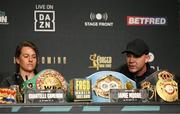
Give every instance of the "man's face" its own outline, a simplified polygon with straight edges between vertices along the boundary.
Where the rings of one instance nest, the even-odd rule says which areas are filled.
[[[20,71],[29,72],[33,72],[35,68],[37,63],[37,59],[35,51],[30,47],[24,47],[21,49],[21,53],[19,57],[17,58],[16,59],[17,64],[21,65],[20,66]]]
[[[149,59],[149,55],[147,55],[143,54],[142,56],[138,57],[133,54],[129,53],[127,53],[126,61],[128,66],[128,68],[131,73],[135,73],[140,72],[145,66],[146,68],[146,63],[147,63]]]

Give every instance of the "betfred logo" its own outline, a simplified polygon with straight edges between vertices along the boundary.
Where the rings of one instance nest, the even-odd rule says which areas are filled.
[[[159,26],[160,24],[160,26],[165,25],[167,25],[167,18],[165,17],[147,17],[133,16],[127,16],[127,25],[130,26],[142,26],[155,25]]]

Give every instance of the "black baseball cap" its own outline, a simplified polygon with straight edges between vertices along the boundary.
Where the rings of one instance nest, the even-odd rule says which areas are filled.
[[[125,50],[121,53],[130,53],[134,54],[134,55],[139,57],[143,55],[143,54],[147,54],[145,55],[149,54],[149,48],[147,44],[141,39],[136,39],[132,41],[127,44],[126,50]]]

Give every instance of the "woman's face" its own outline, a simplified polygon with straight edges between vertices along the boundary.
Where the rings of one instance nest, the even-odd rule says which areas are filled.
[[[16,63],[19,64],[20,68],[20,71],[29,72],[34,72],[35,67],[36,69],[37,61],[37,57],[35,51],[30,47],[24,47],[21,49],[21,53],[19,57],[17,58],[16,59]]]

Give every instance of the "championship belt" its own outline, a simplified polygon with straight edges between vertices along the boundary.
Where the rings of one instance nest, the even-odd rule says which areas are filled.
[[[15,104],[16,102],[16,90],[14,90],[7,88],[0,88],[0,104]]]
[[[40,72],[31,79],[24,82],[23,85],[23,89],[32,89],[36,91],[37,90],[58,90],[60,89],[64,91],[65,93],[67,90],[67,83],[63,76],[58,72],[52,69],[46,69]]]
[[[177,82],[176,82],[173,80],[174,78],[173,74],[170,73],[166,71],[161,71],[163,72],[159,72],[158,77],[159,80],[157,81],[156,85],[156,89],[159,96],[165,101],[172,102],[172,101],[176,101],[178,98],[178,86]]]
[[[149,94],[149,100],[152,100],[154,97],[156,100],[156,94],[155,96],[156,92],[156,89],[155,91],[153,84],[152,86],[151,82],[147,81],[144,81],[141,85],[141,89],[147,89]]]
[[[149,101],[160,101],[164,100],[162,101],[172,102],[178,100],[178,85],[176,81],[173,80],[175,79],[173,74],[172,74],[166,70],[159,70],[161,71],[157,71],[152,74],[145,79],[141,82],[140,81],[141,87],[141,89],[147,89],[149,92]]]
[[[110,102],[110,90],[113,89],[136,89],[136,83],[132,80],[127,77],[121,73],[113,71],[101,71],[97,72],[93,74],[86,78],[91,79],[92,87],[92,98],[93,102]]]
[[[93,90],[96,94],[98,96],[105,98],[109,98],[110,95],[109,94],[110,89],[122,89],[122,85],[123,87],[121,80],[111,75],[106,75],[108,76],[104,76],[97,80],[95,86],[94,84]]]

